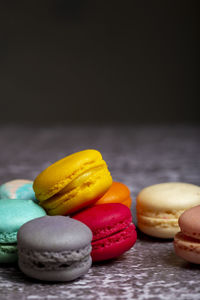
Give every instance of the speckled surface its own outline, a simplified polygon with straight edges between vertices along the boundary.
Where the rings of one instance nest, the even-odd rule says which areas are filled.
[[[200,184],[200,127],[194,126],[165,126],[105,127],[75,127],[71,126],[67,127],[38,128],[10,126],[1,126],[0,131],[1,148],[0,153],[0,183],[17,178],[33,179],[38,173],[52,162],[73,152],[88,148],[95,148],[101,151],[112,173],[114,180],[123,182],[129,186],[133,200],[142,187],[157,183],[171,181],[179,181]],[[181,300],[200,299],[200,266],[190,264],[175,256],[173,249],[172,241],[164,241],[147,237],[139,233],[138,240],[132,249],[116,260],[94,265],[85,276],[71,283],[42,283],[29,279],[22,274],[16,266],[0,266],[0,300],[13,299],[113,299],[119,300],[134,299],[144,300],[149,299],[177,299]],[[133,202],[132,210],[135,221],[135,207]]]

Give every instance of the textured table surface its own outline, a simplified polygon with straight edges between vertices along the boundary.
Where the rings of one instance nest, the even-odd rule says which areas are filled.
[[[89,148],[94,148],[100,150],[108,164],[110,170],[115,181],[120,181],[128,185],[131,191],[133,202],[132,208],[133,216],[135,221],[135,197],[142,187],[162,182],[179,181],[200,184],[200,127],[194,126],[132,126],[122,127],[116,126],[110,127],[84,126],[52,127],[40,128],[9,126],[0,126],[0,183],[17,178],[33,179],[39,172],[53,162],[73,152]],[[118,259],[100,264],[95,264],[85,276],[70,283],[42,283],[28,278],[20,272],[17,266],[0,266],[0,300],[13,299],[115,299],[123,300],[130,299],[177,299],[181,300],[200,299],[200,267],[185,262],[174,255],[172,241],[164,241],[151,238],[139,233],[135,246]]]

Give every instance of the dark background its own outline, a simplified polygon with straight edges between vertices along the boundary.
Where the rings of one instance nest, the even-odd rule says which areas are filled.
[[[131,123],[197,123],[199,119],[199,113],[197,109],[197,35],[197,1],[97,1],[75,0],[57,0],[51,1],[1,1],[0,7],[1,21],[0,27],[1,37],[0,90],[1,112],[0,122],[41,124],[68,123],[96,123],[100,124],[109,123],[118,123],[122,124]]]

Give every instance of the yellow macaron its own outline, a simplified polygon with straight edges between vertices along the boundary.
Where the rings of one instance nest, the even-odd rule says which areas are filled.
[[[143,232],[151,236],[162,238],[173,238],[176,233],[180,230],[178,223],[178,219],[181,214],[187,209],[200,204],[200,187],[192,184],[177,182],[171,182],[169,183],[163,183],[150,186],[143,189],[138,195],[136,200],[136,204],[138,224],[139,229]]]
[[[108,169],[105,161],[104,161],[100,152],[96,150],[85,150],[70,155],[56,162],[40,173],[36,178],[33,185],[36,197],[40,202],[40,205],[46,210],[49,215],[67,215],[75,212],[97,201],[108,189],[112,183],[112,178]]]

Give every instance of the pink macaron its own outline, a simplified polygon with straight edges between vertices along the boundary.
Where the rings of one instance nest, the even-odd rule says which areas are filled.
[[[181,230],[181,232],[177,233],[174,238],[174,245],[175,253],[182,258],[188,261],[193,263],[200,264],[200,205],[199,205],[185,211],[180,217],[178,222]]]
[[[126,206],[120,203],[107,203],[94,206],[84,210],[77,214],[73,216],[73,218],[82,222],[88,226],[91,230],[93,234],[92,245],[92,252],[91,254],[93,262],[106,260],[115,258],[119,256],[129,249],[135,244],[137,237],[135,226],[132,222],[132,217],[130,209]]]

